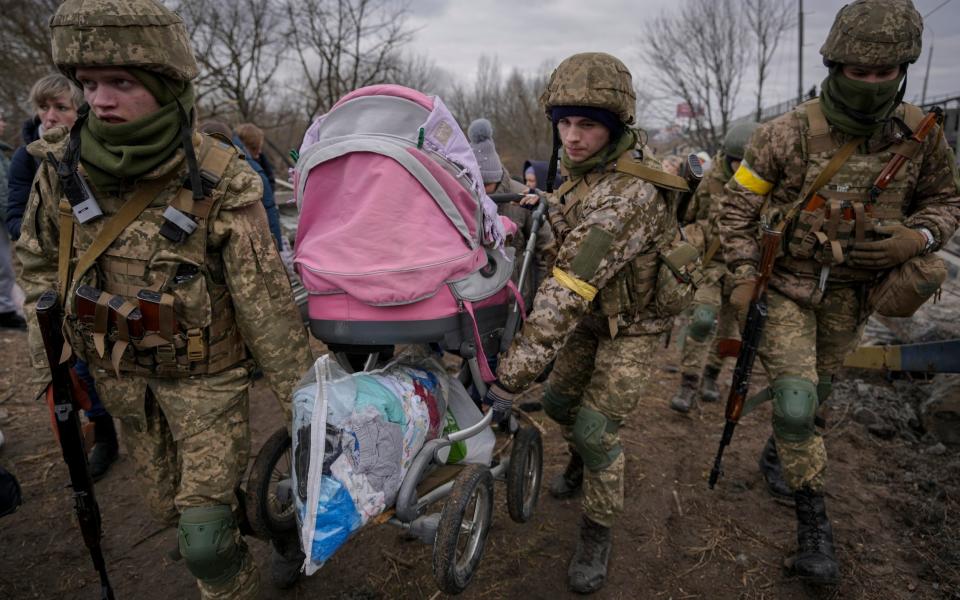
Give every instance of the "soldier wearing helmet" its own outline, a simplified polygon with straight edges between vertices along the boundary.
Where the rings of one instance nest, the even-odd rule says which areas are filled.
[[[555,69],[540,100],[554,127],[555,149],[559,148],[565,182],[549,198],[549,218],[560,247],[551,275],[540,285],[524,327],[498,367],[498,380],[490,389],[484,401],[503,413],[516,395],[525,390],[556,356],[556,361],[545,387],[543,402],[546,413],[561,425],[571,450],[570,464],[549,488],[554,497],[570,497],[583,488],[583,515],[577,547],[569,564],[568,581],[574,592],[587,593],[600,589],[605,582],[613,526],[623,506],[625,460],[618,431],[633,410],[656,369],[650,358],[661,348],[674,316],[657,300],[659,253],[672,243],[678,231],[675,213],[664,185],[684,186],[683,179],[665,173],[631,127],[635,120],[635,99],[630,72],[617,58],[600,52],[570,56]]]
[[[775,263],[768,296],[768,319],[758,353],[771,383],[766,395],[773,401],[773,432],[761,463],[778,459],[796,505],[798,550],[785,562],[792,573],[813,583],[831,584],[840,578],[824,496],[827,456],[822,437],[814,426],[816,408],[828,399],[833,379],[847,353],[856,347],[872,309],[884,312],[881,291],[903,283],[933,291],[926,274],[938,270],[933,253],[954,234],[960,214],[960,194],[953,157],[937,124],[921,144],[908,139],[907,129],[915,130],[924,116],[919,108],[902,102],[907,69],[920,55],[922,19],[909,0],[858,0],[840,9],[821,52],[829,70],[819,97],[762,126],[752,136],[740,166],[728,184],[719,220],[725,260],[736,284],[730,301],[742,311],[749,302],[758,263],[758,224],[775,223],[794,213],[784,231],[783,254]],[[883,193],[869,193],[880,172],[896,153],[909,159]]]
[[[704,281],[697,289],[689,323],[686,328],[681,354],[681,387],[670,403],[671,409],[687,414],[696,404],[698,395],[705,402],[715,402],[720,398],[716,381],[723,364],[714,347],[715,338],[739,338],[736,312],[729,303],[729,295],[732,290],[732,281],[727,277],[720,246],[717,223],[724,186],[739,166],[747,143],[757,124],[752,122],[735,125],[725,135],[721,149],[712,162],[712,167],[698,186],[683,218],[690,228],[703,237],[706,248],[704,259]]]
[[[194,77],[199,73],[182,19],[155,0],[66,0],[51,20],[53,58],[59,69],[81,85],[86,101],[73,128],[48,131],[28,151],[43,161],[30,198],[17,251],[22,265],[21,281],[30,307],[45,289],[57,289],[65,312],[65,333],[74,352],[96,370],[97,390],[111,413],[120,420],[127,450],[144,482],[147,504],[156,518],[177,526],[179,555],[198,582],[201,598],[256,598],[260,578],[237,525],[237,490],[249,453],[248,393],[252,371],[258,364],[279,400],[289,422],[289,396],[300,375],[312,364],[308,342],[260,202],[261,182],[233,147],[194,131]],[[85,319],[80,315],[78,289],[88,285],[100,294],[96,305],[120,307],[108,318]],[[295,544],[281,547],[275,559],[284,582],[293,582],[302,559]],[[31,310],[30,343],[35,367],[42,368],[46,361]],[[138,304],[142,311],[138,332],[131,319]]]

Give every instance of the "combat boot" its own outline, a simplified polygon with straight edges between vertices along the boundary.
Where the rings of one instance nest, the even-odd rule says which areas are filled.
[[[768,492],[779,501],[788,504],[792,503],[794,496],[793,492],[785,481],[774,437],[770,436],[760,456],[758,463],[759,469],[765,481]]]
[[[587,594],[592,593],[602,588],[606,580],[608,563],[612,544],[612,534],[611,529],[595,522],[583,515],[577,545],[568,569],[568,583],[571,590],[578,593]]]
[[[570,447],[570,458],[564,472],[556,476],[550,483],[548,490],[551,496],[558,499],[564,499],[572,497],[581,489],[583,482],[583,471],[584,467],[582,458],[575,449]]]
[[[680,387],[676,394],[670,401],[670,408],[681,413],[688,413],[696,404],[696,395],[698,391],[699,381],[699,376],[695,374],[683,374]]]
[[[720,393],[717,383],[717,379],[720,372],[719,368],[707,365],[703,373],[700,391],[700,397],[703,402],[715,402],[719,400]]]
[[[305,557],[294,534],[290,533],[281,538],[271,538],[272,551],[271,556],[271,580],[274,586],[279,589],[289,589],[297,582]]]
[[[106,475],[110,467],[118,459],[118,442],[113,417],[107,414],[90,418],[94,425],[94,445],[88,459],[90,474],[93,481],[97,481]]]
[[[806,487],[794,493],[796,507],[798,548],[796,553],[785,561],[786,567],[791,574],[809,583],[820,585],[833,585],[839,582],[839,568],[835,556],[831,524],[825,511],[824,497],[822,493],[815,493]]]

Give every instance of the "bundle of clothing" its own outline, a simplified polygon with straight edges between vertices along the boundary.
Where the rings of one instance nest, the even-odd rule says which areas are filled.
[[[301,543],[306,555],[305,569],[308,575],[314,572],[358,529],[393,505],[408,469],[425,442],[479,421],[481,414],[456,378],[448,375],[440,364],[427,355],[404,355],[378,371],[347,374],[328,355],[319,359],[293,395],[294,421],[294,478]],[[483,450],[469,440],[453,445],[446,457],[447,462],[490,462],[494,434],[488,430]]]

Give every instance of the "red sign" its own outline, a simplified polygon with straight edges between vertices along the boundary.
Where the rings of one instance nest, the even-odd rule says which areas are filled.
[[[699,107],[693,108],[689,103],[678,103],[676,107],[676,118],[686,118],[688,119],[703,116],[703,111]]]

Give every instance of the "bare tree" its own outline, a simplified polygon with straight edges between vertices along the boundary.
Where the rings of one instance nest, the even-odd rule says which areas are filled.
[[[27,2],[16,0],[0,0],[0,55],[4,56],[4,74],[0,81],[0,98],[7,120],[12,123],[28,115],[27,97],[32,84],[42,76],[54,70],[51,58],[49,20],[60,4],[60,0],[34,0]],[[7,138],[13,138],[20,130],[16,127],[9,127]]]
[[[795,26],[794,14],[789,0],[745,0],[745,14],[756,45],[757,75],[756,110],[756,120],[761,121],[763,87],[768,75],[770,63],[775,53],[782,33]]]
[[[343,95],[357,88],[387,81],[396,76],[401,65],[399,54],[405,44],[412,40],[413,32],[406,24],[406,5],[392,0],[288,0],[285,6],[290,38],[296,56],[302,70],[300,74],[304,103],[303,108],[308,118],[326,111]]]
[[[242,120],[255,120],[265,108],[264,104],[271,91],[271,84],[283,59],[287,44],[282,13],[277,10],[273,0],[182,0],[177,8],[190,30],[195,53],[201,72],[195,83],[198,93],[198,101],[203,101],[205,111],[209,117],[228,112]]]
[[[710,149],[716,148],[728,129],[743,75],[746,55],[745,26],[739,5],[732,0],[686,0],[678,14],[663,14],[647,24],[645,37],[646,47],[642,58],[648,62],[658,74],[654,79],[654,86],[662,92],[688,105],[691,110],[689,137],[699,146]]]

